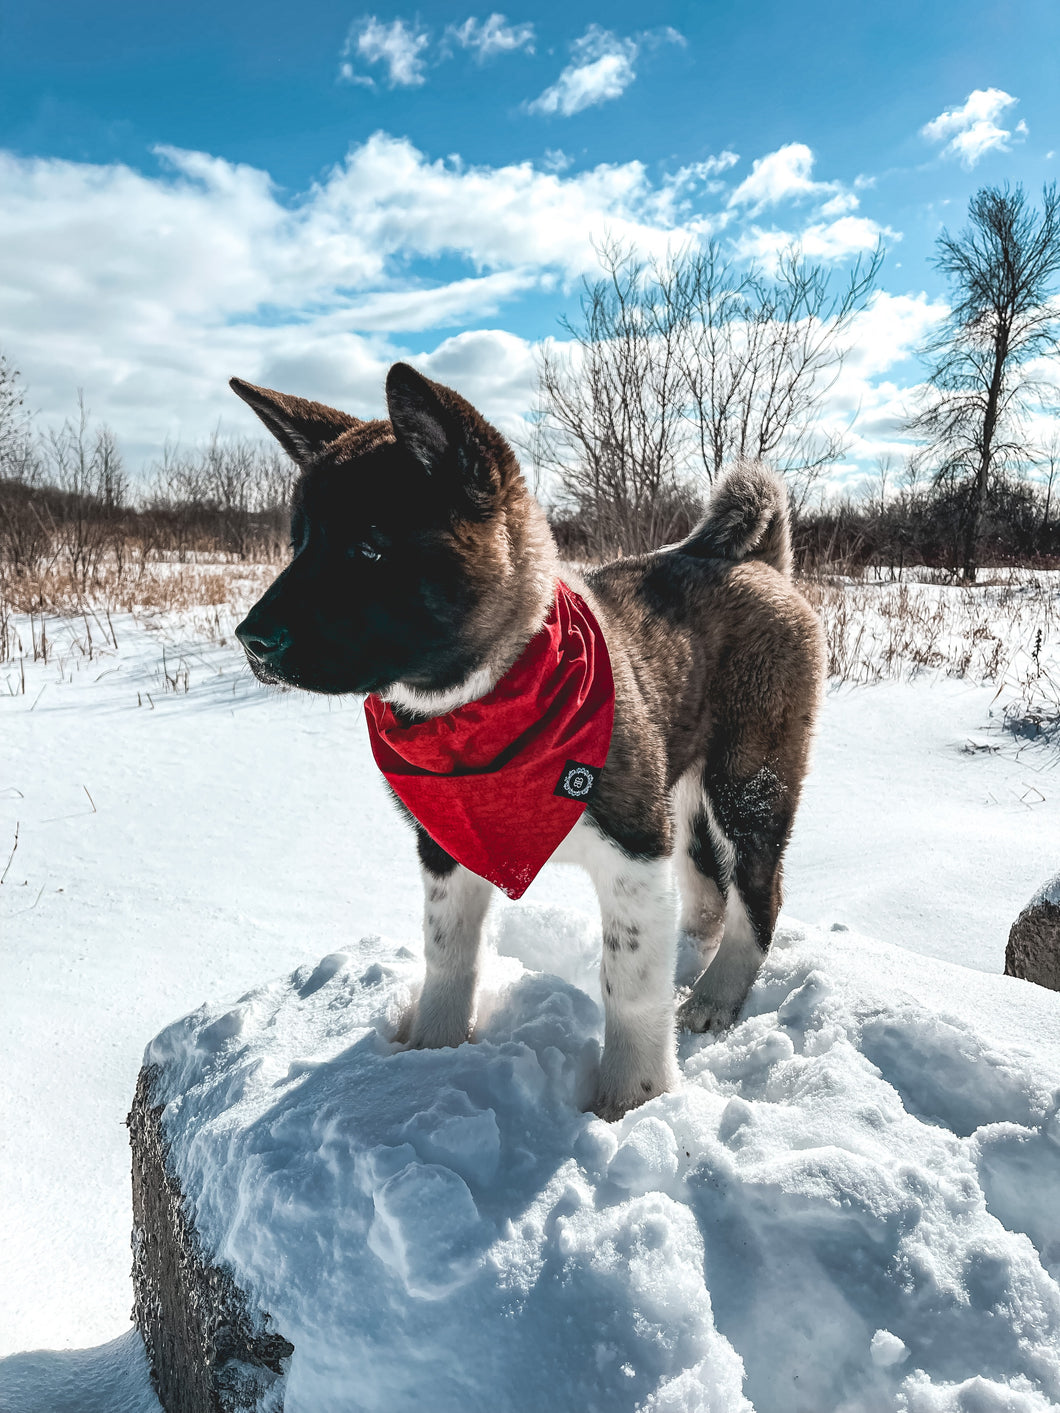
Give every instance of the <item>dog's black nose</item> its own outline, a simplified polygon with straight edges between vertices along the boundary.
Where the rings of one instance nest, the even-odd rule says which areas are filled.
[[[237,637],[248,653],[257,660],[265,664],[276,663],[290,645],[291,636],[288,630],[281,626],[266,627],[251,622],[251,615],[235,629]]]

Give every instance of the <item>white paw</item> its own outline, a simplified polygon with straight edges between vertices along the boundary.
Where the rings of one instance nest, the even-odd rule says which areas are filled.
[[[422,996],[400,1027],[399,1036],[403,1030],[409,1049],[431,1049],[454,1048],[469,1040],[472,1029],[472,1019],[463,1007],[434,1003]]]
[[[671,1043],[662,1052],[650,1056],[627,1054],[617,1061],[612,1060],[605,1048],[593,1111],[601,1118],[610,1122],[619,1119],[626,1113],[653,1098],[674,1088],[678,1077],[676,1061]]]
[[[470,1039],[470,1026],[452,1024],[422,1023],[417,1019],[411,1030],[408,1042],[408,1049],[431,1049],[456,1048]]]

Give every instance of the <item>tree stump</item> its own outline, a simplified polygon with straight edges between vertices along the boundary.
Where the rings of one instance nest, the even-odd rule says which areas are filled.
[[[164,1105],[159,1098],[159,1068],[146,1065],[141,1071],[128,1121],[132,1151],[134,1319],[142,1335],[159,1399],[167,1413],[282,1413],[286,1370],[294,1346],[271,1328],[269,1315],[255,1309],[227,1271],[213,1262],[205,1249],[172,1166],[162,1119]]]
[[[1060,991],[1060,873],[1041,889],[1022,911],[1011,928],[1006,950],[1005,973],[1031,981],[1048,988]]]

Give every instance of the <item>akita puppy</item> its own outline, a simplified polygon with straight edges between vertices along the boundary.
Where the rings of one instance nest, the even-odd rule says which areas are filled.
[[[823,643],[817,617],[790,582],[789,518],[783,483],[758,465],[739,466],[717,484],[702,524],[682,543],[579,574],[560,564],[550,529],[504,437],[456,393],[397,363],[387,377],[388,420],[369,420],[233,379],[232,385],[301,467],[292,516],[292,560],[236,631],[260,679],[318,692],[365,694],[375,756],[415,826],[425,889],[425,981],[404,1036],[415,1047],[458,1046],[471,1035],[482,924],[496,883],[517,897],[547,856],[584,865],[594,881],[602,913],[605,1041],[594,1108],[610,1120],[675,1085],[675,967],[678,921],[672,912],[671,859],[676,864],[681,929],[694,948],[699,973],[677,1014],[678,1023],[700,1033],[734,1022],[769,947],[781,899],[781,864],[799,797],[822,683]]]

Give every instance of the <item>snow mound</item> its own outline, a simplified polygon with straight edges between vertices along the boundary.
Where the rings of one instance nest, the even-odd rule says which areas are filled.
[[[293,1344],[286,1413],[344,1413],[428,1406],[437,1413],[622,1413],[789,1413],[1049,1409],[1060,1399],[1060,996],[1011,978],[974,973],[848,934],[783,928],[741,1022],[724,1038],[683,1037],[681,1087],[610,1126],[587,1114],[603,1021],[598,1002],[572,982],[523,967],[555,954],[556,913],[525,906],[486,965],[477,1043],[437,1052],[406,1052],[388,1040],[411,997],[422,965],[407,949],[374,937],[249,993],[231,1008],[204,1007],[165,1030],[148,1048],[145,1062],[159,1066],[174,1160],[201,1234]],[[574,972],[583,972],[585,951],[573,926]]]

